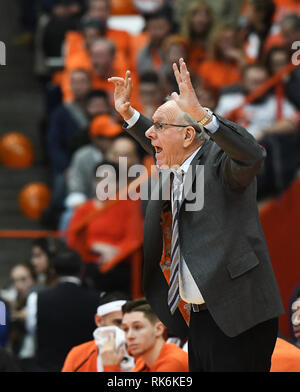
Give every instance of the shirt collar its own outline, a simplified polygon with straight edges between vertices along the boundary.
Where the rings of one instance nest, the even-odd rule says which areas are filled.
[[[202,145],[196,149],[182,164],[179,169],[184,171],[184,173],[188,173],[187,172],[192,161],[199,151],[201,149]]]

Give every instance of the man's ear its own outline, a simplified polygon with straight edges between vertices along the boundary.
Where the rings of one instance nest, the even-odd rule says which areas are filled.
[[[162,322],[161,321],[157,321],[159,322],[156,322],[155,327],[155,335],[156,337],[160,337],[163,336],[166,328]]]
[[[196,135],[196,133],[195,129],[191,126],[186,126],[188,127],[184,128],[184,138],[183,145],[184,147],[188,147],[192,144],[195,139]]]
[[[96,314],[94,318],[96,326],[98,327],[102,327],[103,325],[102,326],[103,322],[103,318],[97,314]]]

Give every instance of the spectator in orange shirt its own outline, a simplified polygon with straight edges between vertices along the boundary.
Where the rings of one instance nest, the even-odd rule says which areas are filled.
[[[130,290],[130,268],[128,260],[131,253],[136,247],[141,245],[143,233],[143,220],[140,200],[114,200],[119,184],[119,170],[118,166],[108,161],[103,161],[101,165],[96,169],[95,184],[97,196],[80,205],[75,211],[67,232],[67,242],[69,246],[80,254],[86,265],[85,278],[91,282],[94,287],[104,291],[121,290],[127,292]],[[104,274],[100,273],[99,269],[101,265],[106,263],[116,257],[120,257],[123,261]],[[109,206],[104,210],[105,203]]]
[[[130,56],[130,39],[131,37],[129,33],[124,31],[119,30],[111,29],[107,27],[107,22],[111,12],[111,7],[110,0],[89,0],[89,5],[86,14],[87,17],[98,19],[104,22],[105,30],[105,37],[110,40],[114,42],[118,51],[121,51],[124,57],[127,58]]]
[[[153,70],[158,71],[162,68],[164,61],[164,56],[162,46],[164,39],[172,32],[173,28],[173,21],[172,10],[168,7],[163,7],[154,13],[145,15],[146,25],[146,31],[149,37],[147,45],[141,49],[138,55],[137,62],[137,68],[139,75],[146,71]]]
[[[273,0],[254,0],[247,3],[246,26],[242,28],[241,33],[242,37],[244,41],[244,53],[246,58],[248,62],[254,63],[260,59],[262,54],[264,50],[266,39],[271,32],[273,17],[275,10],[275,6]]]
[[[220,89],[240,81],[241,79],[241,68],[246,64],[241,47],[239,45],[237,39],[237,29],[232,25],[227,23],[216,27],[212,34],[210,41],[209,53],[209,57],[199,66],[198,71],[199,76],[209,85],[214,88]]]
[[[191,70],[196,72],[198,67],[205,58],[207,54],[207,43],[209,35],[213,26],[214,20],[213,12],[210,5],[209,5],[203,1],[196,1],[191,3],[187,8],[181,24],[181,33],[189,42],[188,57],[182,56],[183,58],[187,58],[188,64]]]
[[[173,343],[166,343],[164,339],[165,327],[153,311],[145,299],[141,298],[133,301],[128,301],[122,308],[123,313],[122,328],[125,333],[128,352],[132,354],[136,359],[136,364],[132,372],[188,372],[188,354]],[[120,371],[120,367],[118,363],[118,353],[113,354],[115,343],[112,337],[103,347],[101,355],[105,371]]]

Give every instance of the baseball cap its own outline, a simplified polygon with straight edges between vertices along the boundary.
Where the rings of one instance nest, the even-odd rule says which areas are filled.
[[[122,128],[120,124],[116,123],[113,118],[109,115],[104,114],[102,115],[96,116],[92,121],[90,125],[89,131],[91,136],[95,136],[114,137],[118,135],[122,132]]]

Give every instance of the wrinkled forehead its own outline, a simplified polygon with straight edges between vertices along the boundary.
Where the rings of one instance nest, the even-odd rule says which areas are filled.
[[[176,123],[177,120],[179,116],[183,113],[178,106],[175,101],[171,100],[165,103],[158,108],[155,112],[153,116],[153,121],[155,122]]]

